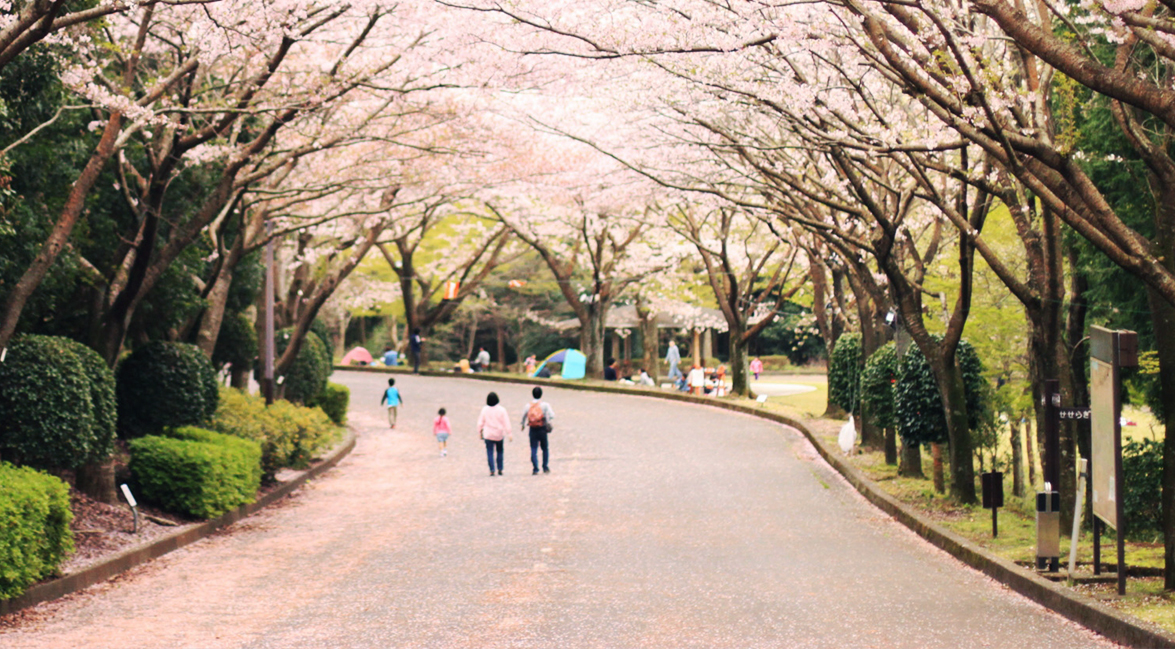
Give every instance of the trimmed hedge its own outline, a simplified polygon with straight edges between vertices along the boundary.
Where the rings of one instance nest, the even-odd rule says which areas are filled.
[[[220,369],[230,364],[235,368],[251,368],[259,353],[259,342],[253,322],[243,313],[227,313],[222,321],[211,360],[213,367]]]
[[[266,408],[264,398],[225,387],[221,393],[220,406],[208,425],[212,429],[221,433],[255,441],[260,444],[262,452],[261,466],[264,480],[272,480],[279,469],[284,467],[305,468],[316,453],[338,438],[339,430],[321,409],[301,407],[285,401],[278,401]]]
[[[183,427],[168,431],[168,437],[148,436],[130,441],[130,469],[142,498],[169,510],[201,518],[213,518],[234,508],[254,501],[260,484],[261,449],[257,443],[193,427]]]
[[[329,376],[333,370],[332,359],[325,345],[317,335],[312,332],[307,332],[293,362],[284,375],[283,388],[283,398],[297,403],[308,404],[324,390]],[[293,329],[286,329],[277,333],[275,343],[277,356],[281,357],[290,342]]]
[[[859,333],[842,334],[836,342],[828,362],[828,380],[829,400],[848,413],[857,413],[860,397],[860,380],[862,368],[862,350],[861,337]]]
[[[103,453],[109,454],[109,444],[103,427],[109,424],[108,403],[103,400],[105,379],[88,358],[84,359],[78,353],[81,346],[67,338],[34,335],[22,335],[12,339],[5,362],[0,364],[0,442],[0,456],[20,464],[43,468],[74,468]],[[94,407],[95,395],[99,400],[99,408]],[[94,373],[98,384],[89,377]]]
[[[168,428],[202,423],[216,411],[219,385],[214,369],[206,356],[196,346],[180,343],[155,341],[136,349],[119,367],[117,373],[117,390],[120,433],[126,437],[137,437],[149,434],[156,434]]]
[[[30,585],[55,574],[67,555],[73,551],[74,545],[70,524],[72,518],[68,486],[59,478],[27,468],[0,462],[0,543],[0,599],[10,599],[21,595]]]
[[[325,389],[309,405],[318,407],[337,425],[345,425],[349,405],[350,391],[346,386],[328,382]]]
[[[935,377],[925,357],[916,345],[912,345],[898,364],[897,379],[894,392],[895,417],[899,434],[905,443],[928,444],[949,442],[944,409]],[[988,406],[982,373],[982,364],[973,347],[965,340],[961,340],[956,351],[956,359],[962,372],[968,413],[969,428],[975,430],[979,429]]]
[[[90,394],[94,423],[92,449],[85,461],[101,461],[109,457],[113,451],[117,432],[118,416],[117,407],[116,384],[114,375],[101,356],[94,350],[78,342],[70,340],[68,342],[81,362],[90,382]]]
[[[868,358],[861,376],[861,401],[869,406],[867,412],[875,425],[882,428],[893,428],[896,424],[894,405],[894,398],[898,361],[895,343],[890,342],[877,350]]]

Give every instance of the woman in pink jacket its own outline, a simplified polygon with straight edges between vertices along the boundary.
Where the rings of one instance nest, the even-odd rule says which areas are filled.
[[[496,475],[502,475],[503,463],[504,439],[512,440],[512,432],[509,415],[504,407],[499,404],[499,399],[495,392],[490,392],[487,397],[486,404],[479,416],[477,427],[479,434],[485,443],[491,478],[495,473],[495,449],[497,454],[496,465]]]

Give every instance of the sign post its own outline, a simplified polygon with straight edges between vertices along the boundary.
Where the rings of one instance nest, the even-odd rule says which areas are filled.
[[[1117,568],[1118,595],[1125,595],[1126,570],[1124,552],[1126,524],[1123,511],[1123,484],[1120,413],[1121,407],[1120,368],[1137,366],[1137,335],[1130,331],[1114,331],[1093,325],[1090,332],[1091,356],[1090,364],[1091,422],[1091,459],[1092,508],[1095,518],[1116,530],[1117,542]],[[1095,526],[1095,564],[1100,561],[1100,526]]]
[[[991,472],[981,474],[982,507],[992,509],[992,538],[998,537],[998,508],[1004,506],[1003,473],[995,470]]]

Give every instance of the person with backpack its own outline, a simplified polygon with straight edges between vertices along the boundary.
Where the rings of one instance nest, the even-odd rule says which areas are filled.
[[[542,394],[542,388],[537,386],[532,389],[533,400],[523,413],[521,425],[523,430],[529,429],[531,456],[533,470],[532,475],[538,475],[539,467],[537,452],[541,446],[542,452],[542,473],[549,473],[549,453],[548,436],[552,429],[554,414],[549,404],[541,400]]]

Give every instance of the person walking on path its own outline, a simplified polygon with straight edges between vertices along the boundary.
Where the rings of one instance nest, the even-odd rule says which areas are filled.
[[[388,387],[381,398],[381,406],[386,404],[388,409],[388,419],[390,427],[394,429],[396,427],[398,407],[404,403],[399,391],[395,386],[395,378],[388,378]]]
[[[477,427],[480,437],[485,443],[491,478],[495,473],[495,451],[496,453],[496,475],[502,475],[503,467],[504,438],[513,439],[510,430],[509,416],[505,408],[499,404],[499,399],[497,393],[491,392],[487,396],[486,403],[478,418]]]
[[[488,372],[491,368],[491,357],[488,351],[483,347],[481,347],[476,357],[476,361],[479,372]]]
[[[413,331],[409,338],[410,349],[412,356],[414,373],[419,373],[419,369],[422,353],[422,344],[424,340],[420,334],[420,328],[416,327]]]
[[[749,369],[752,373],[754,377],[754,380],[758,381],[759,377],[763,370],[763,363],[757,356],[750,362]]]
[[[669,364],[669,371],[668,376],[671,380],[682,377],[682,373],[678,366],[681,361],[680,353],[674,340],[670,340],[668,349],[665,361]]]
[[[451,427],[450,422],[446,415],[446,408],[440,408],[437,417],[434,421],[433,427],[433,431],[439,446],[441,457],[447,456],[447,441],[451,433]]]
[[[540,472],[537,453],[540,446],[542,451],[542,473],[549,473],[549,452],[548,435],[551,431],[554,414],[552,409],[547,402],[541,401],[542,393],[541,387],[535,386],[532,390],[533,399],[523,414],[522,421],[522,430],[529,428],[529,436],[532,466],[533,470],[532,475],[536,475]]]

